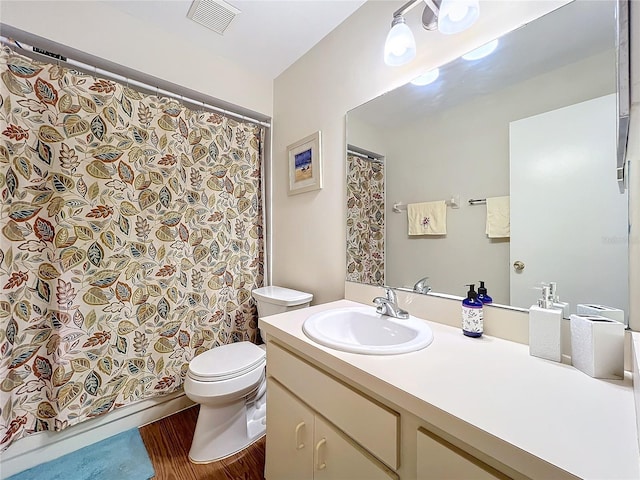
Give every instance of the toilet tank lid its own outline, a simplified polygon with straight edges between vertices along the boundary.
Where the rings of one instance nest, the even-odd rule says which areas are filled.
[[[282,287],[276,286],[268,286],[255,289],[252,292],[253,297],[258,300],[273,304],[285,306],[295,306],[310,302],[313,298],[312,294]]]
[[[265,359],[265,351],[261,348],[250,342],[244,341],[215,347],[198,355],[189,362],[189,373],[193,378],[200,379],[213,379],[240,375],[257,367]]]

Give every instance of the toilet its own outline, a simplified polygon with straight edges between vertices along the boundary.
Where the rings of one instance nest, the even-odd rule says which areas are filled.
[[[250,342],[238,342],[213,348],[193,358],[189,364],[184,386],[185,395],[193,401],[201,405],[189,455],[189,459],[194,463],[207,463],[220,460],[239,452],[264,436],[266,425],[266,357],[264,345],[258,346]],[[314,296],[310,294],[281,287],[271,286],[259,288],[252,292],[257,304],[259,316],[266,316],[308,306]]]
[[[190,362],[184,385],[185,394],[193,401],[200,404],[200,409],[189,456],[192,463],[207,463],[225,458],[238,452],[257,440],[264,435],[266,422],[266,408],[265,404],[266,380],[265,372],[266,358],[264,349],[249,342],[238,342],[213,348],[197,356]]]

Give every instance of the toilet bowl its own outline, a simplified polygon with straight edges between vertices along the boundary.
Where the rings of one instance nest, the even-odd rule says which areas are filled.
[[[201,405],[189,455],[190,460],[195,463],[207,463],[225,458],[244,449],[264,435],[266,422],[266,400],[265,349],[248,342],[239,342],[214,348],[197,356],[190,362],[184,385],[185,394],[193,401]]]

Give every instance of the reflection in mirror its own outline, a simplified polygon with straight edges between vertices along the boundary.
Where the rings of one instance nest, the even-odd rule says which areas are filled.
[[[384,285],[384,229],[385,223],[384,160],[374,153],[352,147],[347,150],[347,280],[362,283],[379,286]]]
[[[425,86],[406,84],[347,113],[347,143],[360,152],[375,152],[384,162],[385,213],[377,217],[385,224],[376,226],[376,234],[384,233],[384,250],[375,278],[354,275],[355,265],[348,274],[348,280],[410,288],[422,277],[428,276],[432,291],[462,296],[467,284],[484,280],[495,303],[526,308],[537,302],[540,282],[557,282],[561,300],[570,303],[573,312],[577,303],[598,303],[628,310],[627,194],[619,192],[616,176],[616,2],[596,2],[577,0],[502,37],[491,55],[477,60],[458,59],[441,67],[436,80]],[[454,199],[460,198],[459,208],[446,207],[446,235],[408,236],[406,204]],[[493,213],[497,197],[508,197],[507,235],[487,236],[487,213]],[[349,166],[348,203],[367,197],[369,173],[360,174]],[[355,242],[353,207],[348,205],[348,257],[353,259],[371,243],[362,233]]]

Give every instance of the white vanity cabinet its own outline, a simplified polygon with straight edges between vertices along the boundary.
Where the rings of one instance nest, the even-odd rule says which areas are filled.
[[[265,477],[270,480],[329,480],[333,479],[366,480],[389,480],[395,478],[386,472],[384,468],[326,421],[279,384],[275,379],[270,378],[268,388],[269,405],[268,410],[267,457]]]
[[[280,347],[270,342],[268,346],[267,417],[267,432],[265,477],[269,480],[293,479],[335,480],[340,479],[387,480],[399,478],[392,470],[398,467],[398,450],[399,416]]]
[[[421,426],[415,430],[417,418],[406,413],[401,414],[389,407],[374,400],[274,342],[268,342],[267,423],[266,461],[265,474],[267,480],[386,480],[404,478],[422,480],[459,480],[463,479],[490,480],[510,478]],[[413,440],[402,444],[400,433],[401,423],[404,430],[418,432]],[[408,465],[400,466],[401,449],[414,450],[415,455],[404,455]]]

